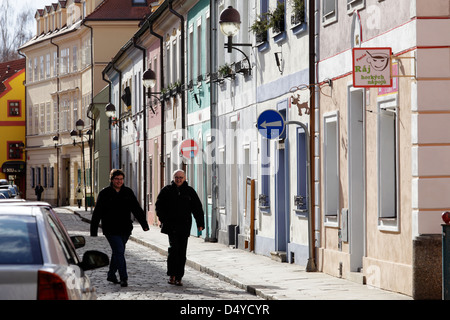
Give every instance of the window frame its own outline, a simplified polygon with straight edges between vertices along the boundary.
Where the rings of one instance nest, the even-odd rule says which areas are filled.
[[[395,94],[394,97],[388,97],[377,101],[378,112],[377,117],[377,129],[378,133],[377,150],[377,170],[378,192],[378,215],[379,227],[384,230],[397,231],[400,212],[399,157],[399,130],[398,107],[398,98]],[[394,154],[387,151],[391,151],[394,150]]]
[[[339,127],[340,124],[339,119],[339,111],[334,111],[324,114],[323,119],[324,136],[323,147],[323,182],[324,188],[323,192],[324,204],[324,218],[325,224],[330,224],[335,225],[338,223],[340,206],[340,197],[341,197],[339,185],[340,185],[340,153],[339,136],[340,132]],[[332,142],[334,145],[334,151],[327,147]],[[329,197],[329,194],[334,194],[333,198]],[[332,177],[336,177],[331,181],[330,181]],[[330,127],[332,123],[334,128]],[[330,135],[334,133],[334,137]],[[330,130],[335,130],[332,132],[328,130]],[[333,170],[332,166],[335,167]]]

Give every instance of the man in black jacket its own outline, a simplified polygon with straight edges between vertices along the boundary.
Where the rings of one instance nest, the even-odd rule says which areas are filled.
[[[195,190],[187,184],[184,170],[176,170],[173,175],[173,181],[162,189],[157,198],[155,205],[157,215],[161,223],[161,232],[167,234],[169,238],[169,246],[167,264],[167,274],[169,277],[169,284],[182,285],[181,280],[184,274],[188,238],[190,234],[193,213],[197,225],[197,229],[201,232],[204,228],[204,216],[202,204]]]
[[[125,256],[125,247],[133,228],[131,217],[131,212],[141,225],[144,231],[148,231],[149,227],[145,214],[132,190],[124,185],[124,172],[119,169],[113,169],[110,174],[111,185],[105,188],[99,193],[94,211],[93,212],[90,230],[91,236],[97,236],[98,228],[100,221],[102,222],[102,230],[110,245],[112,250],[112,255],[107,280],[116,283],[120,283],[122,287],[126,287],[128,279]],[[121,282],[119,282],[116,276],[118,270]]]

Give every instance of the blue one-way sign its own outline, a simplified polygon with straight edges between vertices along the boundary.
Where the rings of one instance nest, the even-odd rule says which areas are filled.
[[[259,133],[263,136],[268,139],[275,139],[282,135],[285,129],[285,121],[282,115],[278,111],[269,109],[261,113],[258,118],[257,122],[257,126]]]

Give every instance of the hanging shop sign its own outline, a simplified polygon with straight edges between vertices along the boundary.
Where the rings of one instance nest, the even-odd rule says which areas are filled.
[[[392,48],[353,48],[353,87],[392,87],[391,66],[391,62]]]

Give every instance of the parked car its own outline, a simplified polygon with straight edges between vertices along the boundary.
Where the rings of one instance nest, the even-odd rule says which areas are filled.
[[[14,197],[13,196],[10,190],[8,189],[10,188],[0,188],[0,194],[2,194],[6,199],[10,199]]]
[[[107,255],[98,251],[86,251],[81,261],[75,249],[85,245],[85,238],[81,236],[69,236],[64,226],[50,205],[44,202],[25,201],[18,199],[7,199],[0,202],[0,300],[10,299],[19,300],[62,300],[95,299],[96,295],[89,278],[84,271],[106,266],[110,263]]]
[[[11,193],[11,198],[19,198],[19,194],[14,186],[8,184],[6,185],[0,185],[0,190],[9,190]]]

